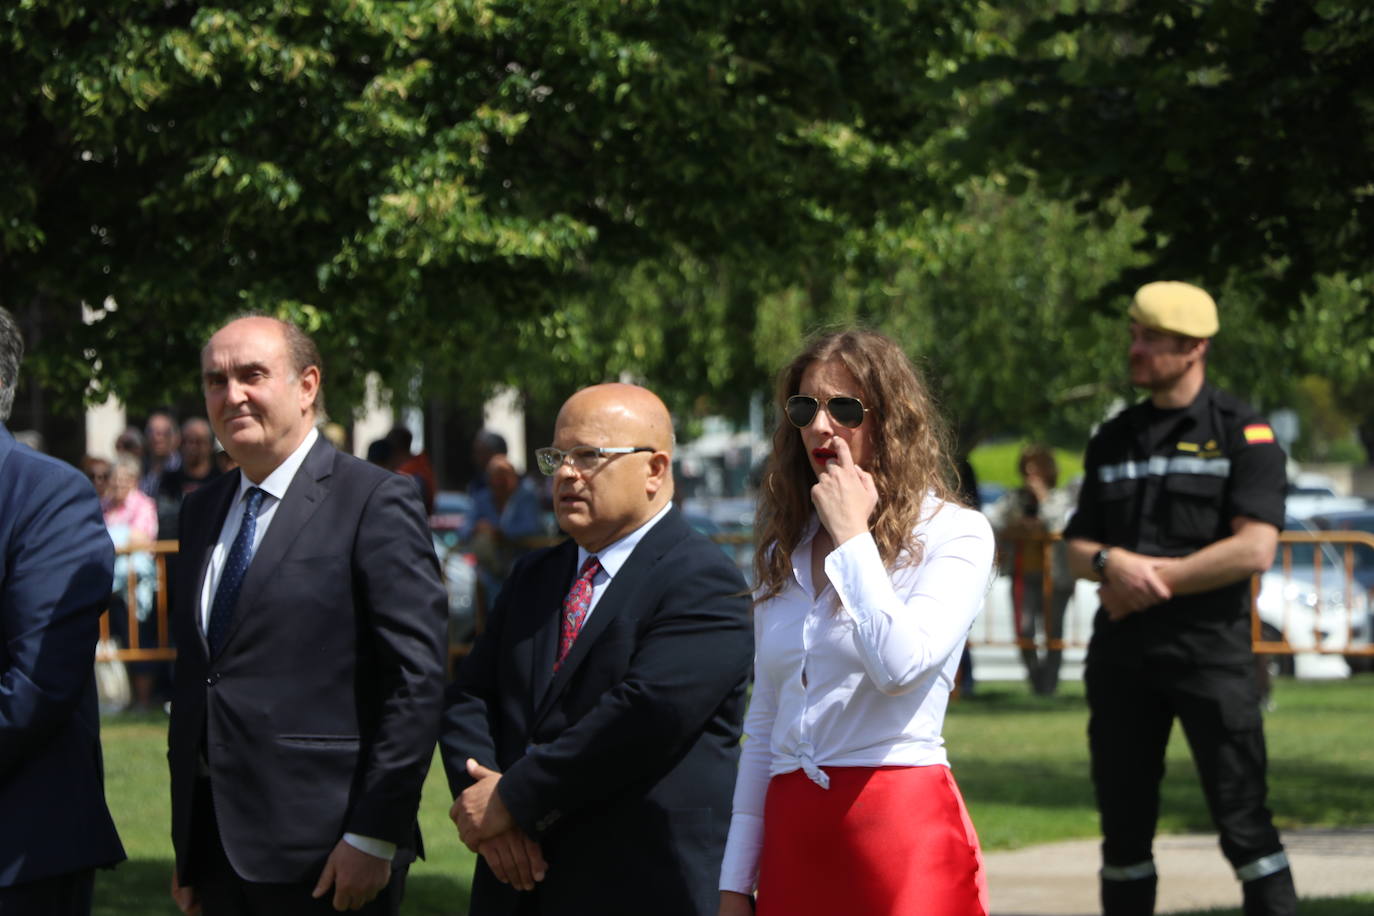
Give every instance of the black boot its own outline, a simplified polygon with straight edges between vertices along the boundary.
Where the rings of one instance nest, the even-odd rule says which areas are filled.
[[[1037,650],[1033,649],[1021,649],[1021,655],[1027,674],[1027,679],[1033,695],[1041,695],[1043,690],[1043,674]]]
[[[1155,903],[1157,883],[1157,874],[1143,878],[1124,881],[1101,879],[1100,890],[1103,916],[1153,916]]]
[[[1296,894],[1291,869],[1284,868],[1275,873],[1243,883],[1243,916],[1296,916],[1298,909]]]

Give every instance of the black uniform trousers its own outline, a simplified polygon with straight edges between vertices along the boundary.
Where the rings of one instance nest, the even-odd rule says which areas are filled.
[[[1198,772],[1209,811],[1218,830],[1223,854],[1237,871],[1283,851],[1266,802],[1266,753],[1258,692],[1253,665],[1205,666],[1156,664],[1130,665],[1090,657],[1085,676],[1090,711],[1089,734],[1093,778],[1103,835],[1103,862],[1106,869],[1135,869],[1141,878],[1138,890],[1118,889],[1125,896],[1142,896],[1148,887],[1149,907],[1123,906],[1116,912],[1153,912],[1152,846],[1159,808],[1159,786],[1165,771],[1165,753],[1174,718],[1180,721]],[[1263,874],[1246,883],[1246,913],[1296,913],[1291,874],[1284,863],[1278,874]],[[1111,882],[1104,881],[1104,906],[1107,902]],[[1267,903],[1256,897],[1274,898]]]

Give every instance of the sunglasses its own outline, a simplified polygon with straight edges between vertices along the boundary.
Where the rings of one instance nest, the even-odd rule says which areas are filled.
[[[869,408],[865,408],[858,398],[847,396],[835,396],[826,400],[824,405],[827,413],[836,424],[845,428],[854,429],[860,427]],[[797,428],[806,428],[814,421],[821,404],[815,397],[795,395],[788,398],[785,409],[789,421]]]

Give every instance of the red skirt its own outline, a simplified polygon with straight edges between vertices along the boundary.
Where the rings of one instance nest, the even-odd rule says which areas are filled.
[[[980,848],[972,823],[948,766],[935,765],[915,767],[824,767],[830,779],[830,789],[821,789],[800,770],[772,778],[767,792],[757,902],[757,916],[988,916],[988,895]]]

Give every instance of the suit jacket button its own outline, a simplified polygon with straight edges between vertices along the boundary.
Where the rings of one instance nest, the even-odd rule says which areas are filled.
[[[218,679],[218,674],[207,677],[205,681],[207,686],[213,686]]]

